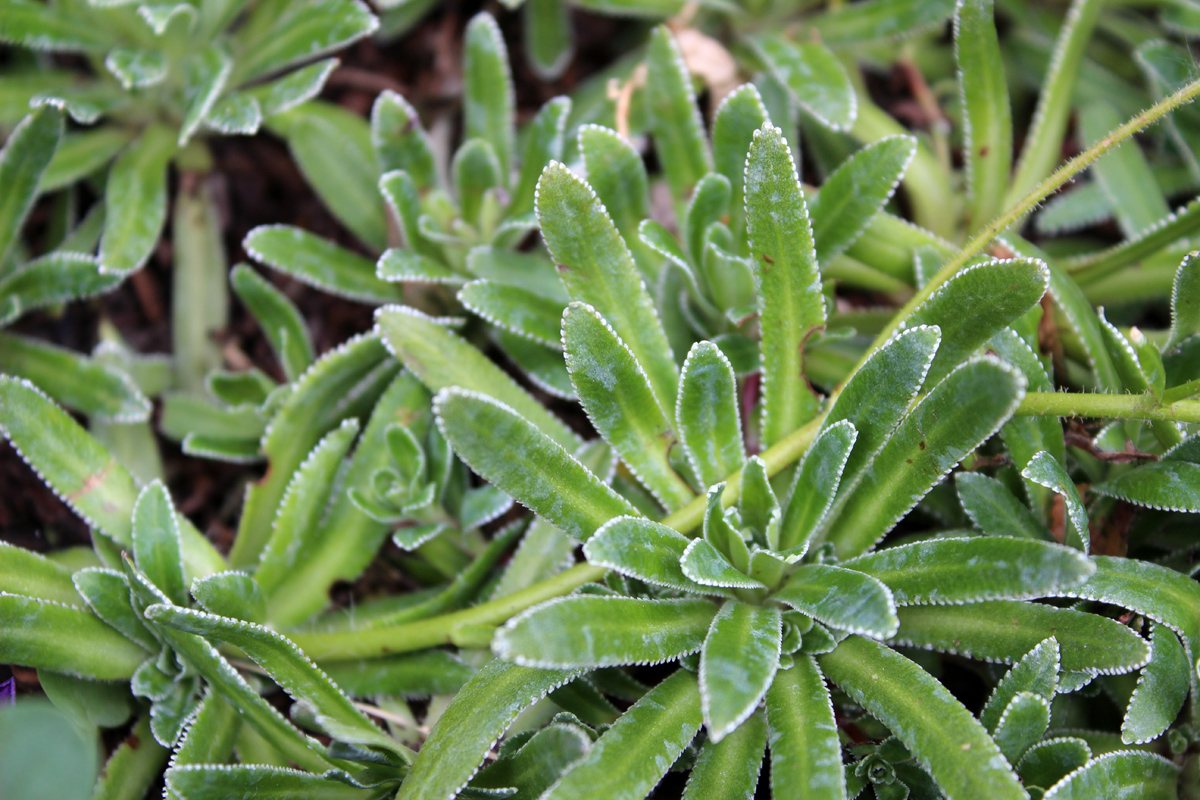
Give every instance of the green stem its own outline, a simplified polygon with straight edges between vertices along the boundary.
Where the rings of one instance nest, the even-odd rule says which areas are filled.
[[[1016,416],[1045,416],[1099,418],[1196,423],[1200,422],[1200,401],[1184,400],[1161,404],[1150,394],[1114,394],[1057,392],[1043,393],[1032,392],[1026,395],[1015,412]]]

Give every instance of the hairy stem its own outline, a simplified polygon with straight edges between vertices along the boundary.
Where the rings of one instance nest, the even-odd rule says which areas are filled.
[[[1151,394],[1111,394],[1052,392],[1027,394],[1015,412],[1016,416],[1040,416],[1081,417],[1194,423],[1200,421],[1200,400],[1181,400],[1171,403],[1160,404]]]

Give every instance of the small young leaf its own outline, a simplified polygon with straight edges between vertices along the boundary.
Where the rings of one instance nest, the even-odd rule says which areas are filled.
[[[1161,735],[1174,722],[1187,698],[1190,687],[1188,677],[1191,671],[1187,656],[1176,634],[1164,625],[1154,624],[1151,631],[1150,658],[1140,675],[1121,728],[1122,743],[1139,744],[1151,741]]]
[[[598,431],[611,445],[634,474],[669,511],[676,510],[694,497],[694,492],[669,464],[668,451],[673,436],[671,424],[656,400],[648,377],[628,347],[593,307],[573,302],[563,314],[562,337],[566,365],[585,413]]]
[[[929,772],[949,800],[970,800],[983,797],[1019,800],[1028,796],[996,745],[984,729],[950,692],[920,667],[885,645],[859,637],[849,637],[832,652],[816,657],[822,672],[890,730]]]
[[[896,642],[985,660],[1012,663],[1039,643],[1053,635],[1061,647],[1062,670],[1095,674],[1119,674],[1141,667],[1148,659],[1148,647],[1143,639],[1127,627],[1102,616],[1044,605],[1017,601],[986,601],[981,603],[951,606],[912,606],[899,609],[900,627]]]
[[[705,742],[690,776],[683,796],[685,800],[741,800],[753,796],[757,785],[768,735],[764,714],[754,713],[718,743],[711,740]]]
[[[542,795],[543,800],[584,800],[596,797],[621,797],[638,798],[647,796],[691,741],[701,724],[700,697],[695,677],[681,668],[648,692],[600,736],[586,755]]]
[[[740,219],[744,213],[745,205],[744,199],[745,163],[755,132],[769,122],[769,117],[758,91],[753,84],[745,84],[732,92],[722,101],[714,116],[712,134],[714,171],[730,181],[730,208],[734,219]],[[734,225],[735,230],[740,229],[740,225]]]
[[[995,741],[1010,764],[1016,764],[1028,749],[1042,738],[1049,726],[1051,713],[1049,700],[1039,695],[1029,692],[1019,692],[1010,702],[1002,714],[993,733]]]
[[[1119,797],[1126,795],[1149,800],[1171,800],[1177,796],[1176,787],[1179,777],[1179,768],[1163,757],[1150,753],[1130,751],[1117,751],[1099,756],[1054,785],[1043,796],[1044,800],[1088,800],[1099,797]]]
[[[1027,467],[1022,471],[1022,476],[1063,496],[1065,503],[1069,522],[1066,543],[1081,550],[1086,554],[1090,548],[1090,538],[1088,518],[1086,509],[1075,485],[1060,462],[1047,452],[1041,452],[1034,456]]]
[[[1174,279],[1171,297],[1171,326],[1168,347],[1174,346],[1196,333],[1200,332],[1200,256],[1189,254],[1181,262]]]
[[[885,639],[895,634],[897,627],[896,611],[891,592],[883,583],[871,576],[840,567],[821,564],[808,564],[794,570],[784,587],[773,594],[772,598],[839,630]]]
[[[72,578],[78,593],[83,598],[94,614],[114,629],[149,652],[158,651],[162,645],[145,625],[140,616],[134,609],[130,597],[130,587],[124,575],[118,571],[99,568],[85,568],[75,573]]]
[[[685,575],[680,565],[680,561],[690,542],[688,538],[659,523],[637,517],[618,517],[605,524],[584,544],[583,551],[588,563],[612,569],[624,575],[653,584],[692,593],[713,593],[703,586],[697,584]]]
[[[1048,788],[1056,783],[1064,777],[1085,765],[1093,756],[1087,742],[1079,738],[1061,737],[1044,740],[1030,747],[1017,765],[1017,771],[1026,786]]]
[[[1038,644],[1018,660],[996,687],[980,714],[980,721],[989,732],[995,731],[1003,713],[1013,699],[1021,692],[1028,692],[1049,700],[1053,699],[1058,690],[1061,652],[1057,639],[1051,637]]]
[[[636,513],[632,506],[597,478],[565,450],[509,407],[481,394],[459,389],[446,389],[435,398],[435,410],[441,431],[460,457],[477,473],[524,505],[578,539],[585,540],[613,517]]]
[[[834,501],[842,476],[842,472],[856,442],[857,432],[849,420],[841,420],[822,429],[808,450],[798,470],[787,505],[782,517],[779,550],[783,552],[802,552],[807,549],[808,543],[824,521]]]
[[[692,347],[683,365],[675,409],[675,416],[679,437],[693,471],[705,487],[718,483],[742,468],[745,456],[737,396],[737,383],[731,364],[718,347],[710,342],[700,342]]]
[[[730,600],[723,605],[712,622],[701,651],[699,678],[703,717],[711,741],[718,742],[741,725],[758,706],[772,684],[779,664],[781,635],[781,615],[778,608],[752,605]]]
[[[522,155],[519,175],[508,212],[515,216],[533,211],[537,183],[543,169],[551,161],[562,159],[567,121],[572,105],[569,97],[555,97],[544,105],[527,125],[524,132],[525,146]],[[548,0],[559,6],[566,8],[559,0]],[[527,20],[531,14],[532,8],[524,14]]]
[[[757,37],[754,44],[772,73],[788,91],[793,101],[823,124],[835,130],[844,130],[850,127],[857,117],[857,101],[853,85],[843,65],[827,46],[819,41],[793,43],[776,33]]]
[[[702,599],[646,600],[636,598],[581,595],[556,599],[534,607],[514,617],[496,633],[492,647],[500,657],[521,665],[546,669],[591,668],[632,664],[653,664],[676,659],[700,649],[717,609],[712,603]]]
[[[498,791],[517,791],[509,796],[512,800],[534,800],[574,763],[583,757],[591,748],[592,740],[584,727],[573,724],[552,723],[537,732],[515,752],[510,755],[506,752],[500,759],[483,769],[471,782],[471,788]],[[551,695],[555,703],[566,686]],[[516,743],[514,736],[504,743],[506,747]],[[581,681],[576,681],[568,686],[576,686]]]
[[[118,156],[110,171],[105,193],[105,228],[100,244],[99,256],[102,270],[112,273],[126,274],[141,268],[149,258],[161,232],[166,216],[166,173],[168,163],[175,151],[176,143],[173,133],[163,125],[154,125],[147,129],[139,139]]]
[[[666,26],[659,26],[652,31],[647,49],[645,89],[651,129],[659,158],[674,196],[678,201],[688,197],[700,178],[711,170],[711,159],[689,72],[674,37]]]
[[[490,142],[484,139],[468,139],[456,152],[451,164],[451,180],[458,199],[463,221],[477,228],[483,228],[484,223],[480,216],[487,201],[488,194],[502,185],[504,174],[499,160]]]
[[[691,542],[686,549],[681,559],[681,568],[688,579],[701,585],[721,588],[766,589],[765,585],[749,577],[729,563],[721,551],[706,539],[698,539]],[[742,548],[746,548],[743,541]]]
[[[305,231],[287,226],[261,226],[251,231],[242,244],[254,258],[311,286],[361,302],[376,304],[402,300],[402,288],[381,280],[375,276],[375,265],[370,260]]]
[[[995,599],[1027,599],[1048,596],[1082,584],[1096,569],[1079,550],[1048,542],[1004,537],[977,537],[963,539],[943,538],[888,548],[844,562],[843,566],[874,576],[889,587],[898,606],[925,604],[953,604]]]
[[[749,240],[759,286],[763,368],[761,387],[763,410],[763,445],[772,445],[814,416],[818,405],[803,376],[803,344],[810,334],[825,323],[825,306],[806,204],[789,148],[780,129],[765,126],[756,133],[746,163],[746,209]]]
[[[94,256],[68,252],[52,252],[23,264],[0,279],[0,326],[5,326],[25,312],[110,291],[123,281],[123,276],[101,272],[99,262]]]
[[[1164,461],[1146,464],[1093,487],[1092,491],[1102,495],[1118,498],[1137,505],[1162,510],[1194,513],[1200,511],[1200,464],[1183,461]]]
[[[37,196],[43,175],[51,163],[63,134],[62,111],[56,107],[45,105],[34,110],[13,129],[0,152],[0,186],[5,187],[0,203],[0,264],[4,263],[11,247],[18,239],[22,225]],[[0,26],[0,39],[7,39]],[[5,13],[13,13],[13,9],[6,9]]]
[[[498,26],[490,14],[483,12],[473,17],[467,27],[465,34],[463,75],[464,85],[464,137],[467,141],[476,137],[490,143],[499,163],[501,174],[501,186],[507,186],[512,165],[515,137],[514,128],[515,100],[507,50]]]
[[[1048,541],[1051,535],[1022,502],[1013,495],[1002,482],[980,473],[960,472],[955,477],[955,484],[960,502],[967,514],[978,529],[991,536],[1003,536]]]
[[[318,61],[293,71],[280,78],[253,86],[238,93],[255,101],[259,106],[263,118],[269,118],[287,111],[316,97],[320,92],[329,76],[338,65],[337,59],[330,58]]]
[[[234,291],[255,318],[271,346],[288,382],[295,381],[311,364],[314,359],[314,351],[308,330],[298,309],[287,296],[247,265],[241,263],[233,269],[230,278]]]
[[[192,582],[191,591],[198,604],[210,613],[259,624],[263,624],[266,619],[266,598],[258,582],[250,575],[241,571],[233,570],[214,574]]]
[[[186,605],[188,594],[185,582],[182,559],[180,528],[169,493],[161,481],[156,480],[144,488],[140,493],[134,507],[132,519],[132,540],[134,559],[140,570],[176,605]]]
[[[371,111],[371,140],[381,174],[403,169],[410,176],[418,190],[426,190],[435,183],[437,176],[436,162],[429,136],[421,125],[420,120],[414,108],[401,96],[390,90],[384,90],[376,100]]]

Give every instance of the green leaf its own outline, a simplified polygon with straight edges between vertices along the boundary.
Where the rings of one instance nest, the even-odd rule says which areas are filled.
[[[685,210],[682,234],[682,238],[686,245],[693,264],[702,264],[707,237],[711,235],[710,226],[723,224],[723,220],[729,219],[730,182],[728,178],[716,173],[708,173],[699,182]]]
[[[308,61],[328,52],[339,49],[372,33],[378,28],[378,21],[365,4],[354,0],[313,0],[304,4],[267,7],[278,14],[268,31],[257,30],[254,25],[244,25],[235,37],[236,50],[245,55],[239,60],[235,83],[243,83],[252,78],[269,73],[274,73],[300,61]]]
[[[1020,600],[1048,596],[1083,583],[1096,569],[1079,550],[1048,542],[1004,537],[976,537],[963,539],[941,538],[889,548],[844,562],[843,566],[873,576],[887,585],[892,592],[897,606],[932,604],[954,604],[996,599]]]
[[[803,800],[841,800],[847,796],[846,792],[838,730],[830,697],[821,672],[811,656],[797,656],[793,666],[778,673],[766,697],[766,706],[769,728],[772,794],[779,797],[788,796]]]
[[[1013,699],[1021,692],[1029,692],[1051,701],[1058,692],[1061,651],[1057,639],[1050,637],[1038,644],[1018,660],[996,687],[980,714],[980,721],[989,732],[995,731],[1005,710]]]
[[[701,724],[700,698],[695,677],[685,670],[678,670],[640,699],[600,736],[586,755],[542,795],[543,800],[584,800],[597,797],[641,798],[647,796],[691,741]]]
[[[95,785],[92,796],[96,800],[127,800],[144,797],[159,778],[170,754],[169,750],[160,746],[152,735],[149,714],[144,714],[133,727],[127,737],[116,749],[106,763]],[[72,771],[79,769],[73,765]]]
[[[701,585],[719,588],[766,589],[765,585],[749,577],[729,563],[724,554],[706,539],[696,539],[689,544],[681,559],[681,567],[687,578]],[[745,550],[744,541],[741,548]]]
[[[648,179],[645,165],[641,155],[627,139],[611,129],[597,125],[581,125],[577,135],[579,149],[587,171],[588,183],[610,216],[618,232],[627,245],[638,241],[639,225],[650,216]]]
[[[774,444],[815,415],[817,403],[803,376],[803,344],[810,334],[825,323],[825,305],[805,199],[788,146],[780,129],[765,126],[756,133],[746,163],[746,210],[749,241],[759,286],[762,365],[763,446]]]
[[[1145,158],[1136,142],[1127,141],[1116,146],[1099,158],[1090,168],[1094,179],[1113,203],[1113,211],[1122,233],[1128,237],[1142,233],[1170,214],[1171,210]],[[1093,146],[1125,121],[1111,104],[1098,99],[1083,106],[1077,118],[1078,134],[1083,146]]]
[[[0,333],[0,370],[13,376],[29,380],[62,404],[102,422],[130,423],[147,421],[152,409],[149,399],[136,387],[126,373],[103,365],[92,359],[47,343],[41,340]]]
[[[208,115],[217,99],[225,89],[233,68],[233,60],[220,45],[211,44],[190,55],[184,63],[182,88],[184,111],[177,142],[180,147],[185,146]]]
[[[287,140],[292,154],[306,179],[337,219],[372,249],[378,252],[387,246],[387,222],[385,210],[378,188],[379,174],[368,123],[359,116],[340,107],[310,102],[276,118],[275,126]]]
[[[161,233],[167,210],[166,192],[167,166],[176,149],[175,136],[166,126],[157,124],[151,126],[116,158],[110,170],[105,192],[105,228],[100,242],[99,257],[103,271],[126,274],[141,268],[150,257]]]
[[[1019,799],[1027,797],[1017,778],[986,731],[949,691],[916,664],[882,644],[859,637],[849,637],[831,653],[816,657],[825,675],[892,732],[932,776],[949,800],[969,800],[982,797]]]
[[[960,472],[955,477],[955,484],[960,502],[976,528],[991,536],[1004,536],[1047,541],[1051,535],[1024,504],[1010,492],[1002,482],[980,473]]]
[[[724,604],[713,621],[700,654],[700,701],[709,737],[715,744],[739,727],[754,711],[770,687],[779,664],[781,620],[779,609],[730,601]]]
[[[802,553],[807,550],[809,541],[825,520],[834,501],[842,476],[842,472],[856,442],[857,434],[853,424],[847,420],[841,420],[821,430],[802,460],[792,487],[790,497],[782,517],[779,547],[781,552]]]
[[[1003,711],[993,734],[995,741],[1010,764],[1016,764],[1027,750],[1042,738],[1049,726],[1051,715],[1050,702],[1045,698],[1031,692],[1018,692]]]
[[[513,800],[534,800],[566,770],[588,752],[593,742],[585,728],[572,724],[551,723],[536,733],[514,753],[504,755],[481,771],[471,782],[471,787],[486,790],[516,790],[509,797]],[[515,742],[515,738],[505,743]]]
[[[630,254],[601,202],[587,184],[573,176],[566,167],[556,162],[547,167],[539,180],[536,206],[543,237],[571,299],[591,304],[613,327],[618,336],[626,343],[649,378],[660,407],[670,408],[676,397],[678,370],[662,324]]]
[[[178,607],[156,604],[148,607],[145,612],[147,620],[235,646],[257,663],[295,700],[311,704],[317,713],[317,719],[326,732],[338,740],[382,750],[407,762],[412,754],[376,727],[324,673],[289,639],[261,625]]]
[[[146,657],[146,651],[126,638],[88,611],[52,602],[14,595],[0,594],[0,645],[8,662],[95,680],[128,680]]]
[[[969,230],[979,230],[1004,210],[1004,195],[1010,179],[1013,154],[1012,118],[1007,80],[996,27],[993,0],[968,0],[959,4],[954,19],[955,47],[960,93],[963,103],[963,149],[967,177]]]
[[[1050,273],[1045,263],[1035,259],[989,260],[961,271],[933,292],[906,320],[906,325],[938,325],[942,334],[942,343],[925,379],[930,382],[939,381],[995,335],[1000,330],[1014,323],[1040,301],[1049,286]]]
[[[83,726],[103,727],[108,728],[120,726],[129,720],[132,710],[128,687],[120,684],[81,679],[47,670],[38,670],[38,683],[56,707],[68,713]]]
[[[492,648],[501,658],[521,665],[547,669],[591,668],[632,664],[651,664],[674,660],[699,650],[717,609],[710,601],[698,599],[650,600],[624,597],[579,595],[555,599],[531,608],[512,618],[496,634]]]
[[[179,796],[191,800],[219,800],[234,796],[259,800],[270,800],[303,797],[315,800],[372,800],[381,796],[380,788],[361,788],[346,780],[345,773],[337,773],[335,778],[288,768],[262,765],[184,764],[170,767],[165,774],[167,788],[173,796]]]
[[[477,228],[484,228],[485,222],[480,217],[486,204],[488,195],[503,185],[504,176],[501,165],[490,142],[483,139],[468,139],[456,152],[451,164],[451,179],[458,199],[463,221]]]
[[[858,484],[847,495],[845,503],[825,538],[833,543],[842,557],[852,557],[865,552],[901,520],[963,457],[989,438],[1012,414],[1024,393],[1024,379],[1018,372],[992,357],[981,357],[968,361],[935,386],[899,424]]]
[[[727,95],[716,110],[713,121],[712,138],[714,169],[716,173],[724,176],[729,180],[731,189],[730,208],[734,219],[740,219],[744,213],[745,174],[744,169],[748,152],[754,137],[754,133],[770,121],[769,116],[758,91],[753,84],[745,84]],[[734,229],[740,229],[740,225],[734,225]]]
[[[693,491],[670,465],[668,451],[673,437],[672,426],[656,400],[648,377],[626,344],[592,306],[573,302],[562,315],[562,338],[567,369],[585,412],[595,428],[610,444],[634,474],[669,511],[676,510],[694,497]]]
[[[0,326],[6,325],[25,312],[100,294],[111,290],[123,281],[123,276],[101,272],[98,259],[90,255],[66,252],[53,252],[27,262],[0,279]]]
[[[475,669],[449,652],[431,649],[413,653],[408,653],[378,658],[323,663],[322,668],[334,683],[353,696],[393,695],[416,698],[442,694],[453,694],[459,691],[475,673]]]
[[[397,796],[397,800],[444,800],[457,794],[473,776],[493,746],[522,711],[540,700],[552,691],[578,677],[579,671],[546,670],[523,667],[496,659],[488,663],[457,694],[438,720],[413,762],[412,767]]]
[[[768,736],[766,723],[762,713],[753,713],[739,726],[719,742],[706,741],[692,770],[683,796],[685,800],[744,800],[755,793]]]
[[[1165,626],[1154,624],[1151,630],[1149,660],[1140,675],[1121,728],[1122,743],[1139,744],[1151,741],[1165,732],[1178,716],[1189,693],[1191,668],[1183,647],[1175,633]]]
[[[0,201],[0,264],[4,263],[38,194],[40,182],[52,160],[63,134],[62,111],[56,107],[45,105],[30,112],[10,133],[0,153],[0,186],[6,187]],[[0,26],[0,39],[7,38]]]
[[[1200,258],[1190,252],[1181,262],[1174,278],[1171,297],[1171,324],[1168,348],[1179,344],[1184,340],[1200,331]]]
[[[243,243],[243,248],[254,258],[311,286],[360,302],[377,304],[403,300],[403,288],[378,279],[375,274],[375,264],[368,259],[308,232],[291,226],[271,225],[258,227],[250,231]]]
[[[1090,488],[1098,494],[1118,498],[1137,505],[1166,511],[1187,512],[1200,512],[1200,464],[1183,461],[1160,461],[1146,464]]]
[[[289,73],[280,78],[256,85],[241,91],[239,95],[252,99],[260,106],[262,118],[269,118],[290,110],[316,97],[320,92],[329,76],[338,65],[338,60],[330,58],[314,62]]]
[[[437,179],[437,166],[432,144],[415,109],[400,95],[390,90],[385,90],[377,97],[371,112],[371,139],[380,174],[402,169],[408,174],[419,191],[433,186]]]
[[[898,624],[892,594],[886,585],[873,577],[837,566],[821,564],[806,564],[795,569],[784,586],[772,595],[772,599],[785,604],[831,627],[852,633],[887,639],[894,635]]]
[[[868,0],[864,2],[840,6],[806,20],[823,42],[834,47],[860,46],[871,41],[898,38],[941,25],[954,13],[956,3],[951,0]]]
[[[573,449],[578,445],[578,437],[488,358],[434,320],[414,310],[401,306],[392,306],[381,310],[376,316],[376,326],[391,350],[429,389],[436,392],[451,387],[458,387],[493,399],[511,409],[556,444]]]
[[[632,506],[603,483],[559,445],[506,405],[478,393],[459,389],[446,389],[435,397],[435,411],[441,431],[460,457],[479,475],[577,539],[585,540],[613,517],[636,513]]]
[[[1030,747],[1017,765],[1017,770],[1025,786],[1047,788],[1086,764],[1092,757],[1091,751],[1086,742],[1079,738],[1061,737],[1044,740]]]
[[[0,791],[11,800],[33,800],[44,797],[60,798],[64,800],[83,800],[91,795],[90,788],[96,777],[98,752],[94,730],[88,730],[41,698],[23,699],[21,703],[8,704],[0,710]]]
[[[650,127],[659,159],[675,198],[681,200],[689,196],[701,177],[711,171],[712,161],[689,72],[674,37],[666,26],[658,26],[651,33],[646,53],[646,80],[644,88]]]
[[[1142,666],[1149,656],[1145,641],[1129,628],[1102,616],[1044,605],[1017,601],[987,601],[959,606],[913,606],[899,609],[900,627],[895,642],[984,660],[1012,663],[1048,637],[1055,636],[1061,648],[1061,668],[1065,671],[1095,674],[1121,674]]]
[[[464,140],[482,139],[491,145],[500,165],[502,186],[507,186],[512,166],[515,137],[514,129],[515,99],[507,50],[498,26],[490,14],[482,11],[470,20],[465,33],[463,74]]]
[[[742,468],[745,458],[738,401],[736,376],[727,357],[712,342],[699,342],[692,347],[683,365],[675,409],[675,417],[679,438],[692,468],[700,482],[706,487],[719,482]]]
[[[80,598],[72,580],[70,571],[39,554],[4,542],[0,542],[0,592],[20,595],[67,605],[80,605]]]
[[[266,598],[256,579],[242,571],[230,570],[194,580],[191,586],[191,591],[197,602],[205,611],[215,614],[261,624],[266,620]]]
[[[311,365],[315,356],[308,330],[298,309],[285,294],[247,265],[239,264],[233,270],[230,278],[234,291],[258,323],[269,343],[288,381],[294,381]]]
[[[1088,800],[1099,797],[1136,797],[1140,800],[1171,800],[1177,796],[1176,787],[1179,777],[1179,768],[1161,756],[1143,752],[1119,751],[1099,756],[1080,769],[1070,774],[1047,791],[1043,800]]]
[[[325,436],[299,465],[287,486],[274,519],[254,576],[262,590],[269,595],[298,567],[299,562],[312,556],[312,546],[335,489],[344,460],[359,431],[358,421],[350,418]]]
[[[638,517],[618,517],[605,524],[584,544],[583,552],[588,563],[612,569],[624,575],[653,584],[691,593],[713,593],[705,587],[697,584],[685,575],[680,565],[680,561],[690,542],[688,538],[662,524]]]
[[[145,625],[132,605],[128,581],[121,572],[101,568],[84,568],[71,576],[75,587],[95,615],[128,639],[150,652],[160,649],[161,644]]]
[[[114,45],[114,31],[95,24],[95,18],[81,9],[73,9],[73,13],[65,13],[62,9],[31,0],[6,0],[3,5],[4,12],[0,21],[0,41],[38,50],[59,51],[102,51]]]
[[[574,53],[574,46],[570,7],[564,0],[529,0],[522,15],[526,57],[535,74],[543,80],[558,78],[569,64]]]
[[[188,592],[185,583],[180,528],[169,493],[161,481],[155,480],[141,491],[133,509],[132,524],[132,543],[134,559],[139,568],[170,601],[178,605],[187,605]]]
[[[872,219],[893,195],[917,148],[916,140],[909,136],[890,136],[879,140],[863,148],[847,159],[828,177],[812,203],[810,211],[818,263],[828,265],[858,239]]]
[[[564,309],[561,302],[540,296],[527,290],[486,280],[480,280],[469,283],[461,289],[458,296],[463,305],[489,322],[550,347],[561,348],[560,327]]]
[[[572,105],[570,98],[564,96],[554,98],[544,104],[537,114],[527,125],[523,134],[525,142],[518,179],[509,208],[509,214],[513,216],[528,213],[534,209],[535,193],[538,180],[544,167],[553,160],[562,160],[567,122]],[[559,0],[548,0],[563,8],[567,7]],[[525,12],[525,19],[530,20],[532,5],[530,10]]]
[[[793,101],[827,127],[840,131],[850,128],[857,116],[857,101],[854,88],[846,69],[826,45],[818,41],[794,43],[777,34],[767,34],[754,39],[755,47],[771,72],[787,90]]]
[[[1087,512],[1075,484],[1059,461],[1045,451],[1035,455],[1022,472],[1022,476],[1063,496],[1066,508],[1068,521],[1066,543],[1088,554],[1090,546],[1090,536]]]

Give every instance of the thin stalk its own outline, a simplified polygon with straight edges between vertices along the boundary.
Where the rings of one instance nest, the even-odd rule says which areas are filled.
[[[1200,422],[1200,401],[1184,400],[1161,404],[1150,394],[1114,394],[1057,392],[1043,393],[1032,392],[1027,394],[1014,413],[1018,416],[1045,416],[1098,418],[1195,423]]]

